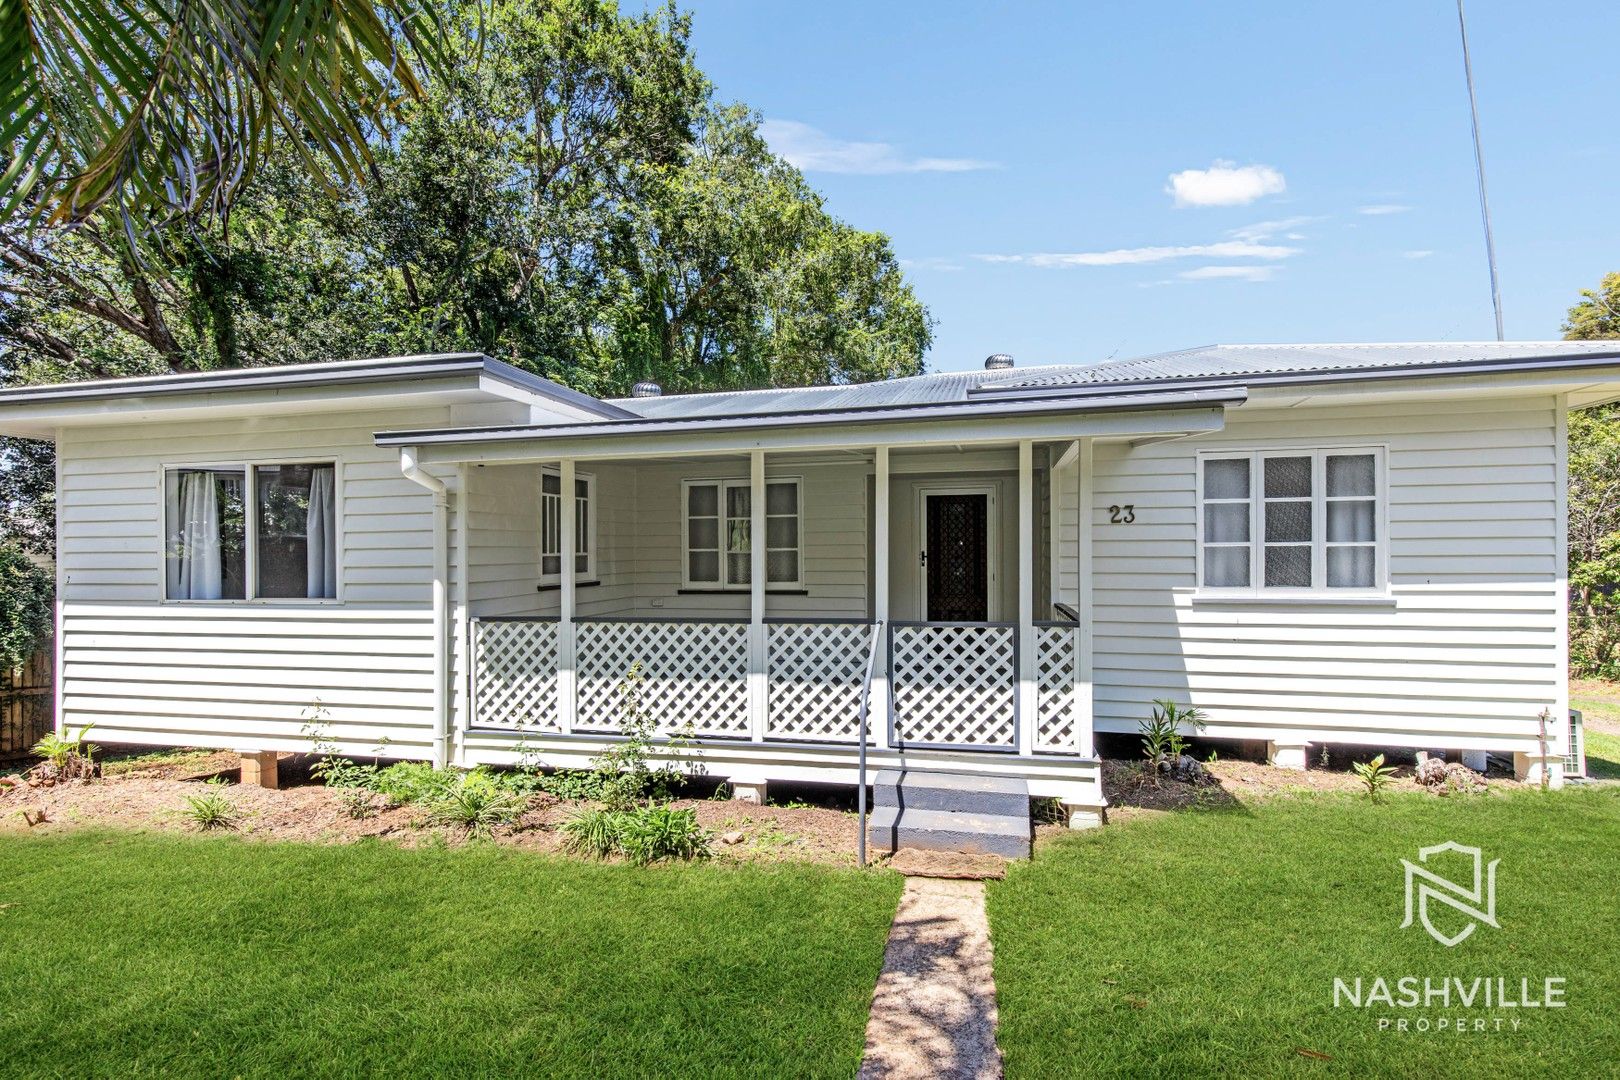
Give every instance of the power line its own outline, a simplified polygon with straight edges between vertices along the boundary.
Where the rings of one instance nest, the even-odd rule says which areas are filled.
[[[1463,0],[1457,0],[1457,7],[1464,65],[1470,105],[1474,153],[1493,304],[1497,341],[1505,340],[1501,298],[1489,209],[1478,116],[1478,110],[1471,65],[1463,4]]]

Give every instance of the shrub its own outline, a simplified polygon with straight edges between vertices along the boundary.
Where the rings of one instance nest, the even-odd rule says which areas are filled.
[[[427,803],[451,793],[462,781],[466,774],[453,770],[440,770],[425,762],[399,762],[374,772],[363,781],[363,786],[382,795],[394,804]]]
[[[1150,776],[1174,772],[1187,747],[1186,741],[1179,732],[1183,723],[1195,730],[1202,730],[1206,724],[1202,711],[1192,707],[1183,708],[1172,701],[1161,699],[1155,701],[1150,718],[1139,722],[1139,731]]]
[[[23,665],[50,636],[54,622],[53,609],[54,584],[50,573],[36,564],[19,548],[11,544],[0,544],[0,666],[12,668]]]
[[[636,866],[666,859],[689,859],[708,856],[709,852],[709,834],[698,825],[693,809],[680,810],[667,806],[650,806],[620,814],[619,844],[621,852]]]
[[[559,770],[553,773],[539,776],[538,781],[541,789],[561,800],[601,800],[606,774],[591,770]]]
[[[186,807],[181,811],[182,815],[203,830],[234,829],[237,815],[236,807],[218,791],[211,790],[200,795],[186,796]]]
[[[601,858],[605,858],[617,852],[619,843],[619,812],[596,808],[587,808],[576,811],[561,827],[564,847],[570,852]]]
[[[430,823],[463,828],[471,836],[488,837],[496,826],[513,824],[527,806],[527,797],[505,790],[489,773],[473,772],[465,774],[448,790],[434,795],[426,801]]]
[[[65,738],[52,733],[39,740],[33,748],[33,753],[43,759],[42,763],[33,770],[35,777],[51,782],[73,779],[87,779],[96,775],[96,766],[93,759],[96,747],[84,741],[93,725],[81,728],[76,738]]]
[[[1385,758],[1383,754],[1379,754],[1366,763],[1353,762],[1351,766],[1352,770],[1365,786],[1367,796],[1375,802],[1379,799],[1395,774],[1396,768],[1385,766]]]
[[[632,664],[618,687],[624,740],[599,754],[592,762],[592,768],[599,778],[599,789],[595,797],[611,809],[628,809],[641,798],[667,799],[682,779],[682,771],[674,763],[666,763],[655,769],[648,764],[648,753],[656,733],[656,723],[642,707],[642,680],[640,661]],[[678,754],[685,739],[670,739],[671,751]]]
[[[581,810],[562,825],[565,849],[600,858],[618,853],[637,866],[667,859],[691,859],[708,857],[711,853],[709,833],[698,825],[695,812],[664,806],[648,806],[622,811],[599,809]]]

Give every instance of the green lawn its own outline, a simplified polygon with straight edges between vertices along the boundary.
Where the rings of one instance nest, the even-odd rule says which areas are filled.
[[[852,1076],[860,1060],[866,1016],[901,883],[898,876],[792,865],[761,867],[684,866],[646,869],[576,863],[490,848],[409,851],[382,844],[322,846],[84,832],[0,840],[0,1060],[7,1075],[269,1075]]]
[[[1613,1028],[1620,1011],[1620,923],[1615,882],[1620,880],[1620,791],[1613,788],[1458,799],[1404,795],[1377,806],[1350,796],[1280,800],[1253,810],[1185,813],[1062,838],[991,888],[990,909],[1000,1007],[1000,1042],[1012,1077],[1305,1073],[1329,1075],[1614,1075],[1620,1072],[1620,1045]],[[1486,859],[1499,859],[1496,930],[1482,925],[1464,942],[1447,950],[1416,925],[1403,931],[1403,858],[1446,840],[1483,847]],[[1554,1010],[1334,1009],[1332,979],[1362,977],[1564,977],[1569,1007]],[[1518,1017],[1524,1025],[1515,1033],[1455,1035],[1377,1030],[1378,1016]]]
[[[1572,687],[1571,706],[1583,712],[1588,777],[1595,779],[1620,779],[1620,685],[1587,681]]]

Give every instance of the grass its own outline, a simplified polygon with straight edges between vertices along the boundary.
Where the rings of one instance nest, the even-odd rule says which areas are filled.
[[[0,948],[7,991],[0,998],[0,1058],[8,1075],[286,1075],[851,1076],[858,1065],[866,1016],[901,883],[897,876],[804,866],[739,867],[683,866],[647,870],[570,862],[486,846],[411,851],[384,844],[322,846],[82,831],[62,835],[0,839]]]
[[[1620,685],[1587,680],[1572,685],[1571,706],[1583,712],[1588,776],[1593,779],[1620,779]]]
[[[1615,917],[1613,883],[1620,873],[1620,790],[1610,788],[1455,799],[1396,794],[1379,804],[1346,796],[1278,800],[1250,810],[1183,813],[1061,838],[992,887],[989,900],[1000,1011],[1000,1037],[1009,1076],[1272,1075],[1610,1075],[1620,1072],[1620,1049],[1611,1027],[1620,1009],[1620,920]],[[1461,1011],[1466,1017],[1515,1016],[1523,1022],[1518,1032],[1455,1035],[1378,1030],[1377,1017],[1458,1015],[1446,1010],[1333,1008],[1333,979],[1361,976],[1565,977],[1569,1007],[1557,1010]],[[1454,949],[1443,948],[1416,925],[1403,931],[1403,859],[1444,840],[1483,847],[1486,859],[1499,859],[1496,930],[1483,925]]]

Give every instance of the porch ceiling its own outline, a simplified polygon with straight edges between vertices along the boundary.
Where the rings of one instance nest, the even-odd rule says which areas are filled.
[[[379,446],[416,446],[423,463],[546,461],[566,457],[583,461],[633,457],[705,455],[766,450],[800,451],[853,449],[880,445],[896,447],[985,445],[1013,441],[1186,435],[1222,430],[1227,407],[1243,404],[1248,394],[1241,386],[1164,394],[1114,394],[1079,400],[976,403],[793,416],[770,416],[660,421],[608,421],[583,424],[443,430],[381,432],[375,437]]]

